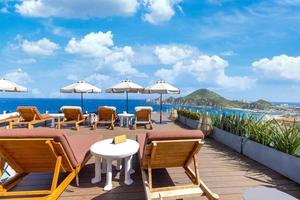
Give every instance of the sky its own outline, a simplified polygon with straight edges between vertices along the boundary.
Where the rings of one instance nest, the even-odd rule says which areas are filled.
[[[0,0],[0,76],[28,87],[29,93],[2,93],[1,97],[29,97],[58,98],[77,97],[76,94],[60,94],[59,89],[78,80],[84,80],[104,90],[124,79],[129,79],[145,87],[149,86],[162,79],[181,89],[181,95],[186,95],[199,88],[208,88],[230,99],[254,101],[258,99],[263,99],[275,102],[300,102],[300,0],[135,0],[20,0],[16,1]],[[90,98],[124,98],[119,94],[100,94],[87,96]],[[133,94],[132,98],[146,98],[140,94]]]

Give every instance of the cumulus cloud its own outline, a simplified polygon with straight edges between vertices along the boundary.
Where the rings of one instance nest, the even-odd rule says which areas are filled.
[[[172,83],[180,77],[191,77],[199,82],[205,82],[215,84],[223,88],[244,90],[250,88],[255,84],[255,80],[251,78],[244,76],[229,76],[225,74],[225,70],[228,66],[228,62],[220,57],[216,55],[211,56],[202,54],[192,56],[184,57],[179,60],[177,59],[175,63],[169,68],[163,68],[155,72],[155,76],[159,78],[164,79]]]
[[[111,49],[109,47],[113,46],[113,39],[112,41],[113,36],[111,31],[104,33],[100,31],[97,33],[91,32],[78,41],[74,38],[73,38],[69,41],[65,49],[66,52],[74,54],[80,54],[84,56],[91,57],[102,57],[107,55],[111,53]]]
[[[116,73],[120,75],[130,75],[142,77],[145,77],[145,74],[140,72],[132,66],[132,62],[134,54],[134,52],[130,46],[126,46],[122,47],[114,46],[113,39],[113,35],[111,31],[104,33],[100,31],[97,33],[92,32],[88,34],[81,39],[78,40],[74,38],[70,40],[65,48],[65,51],[72,54],[78,54],[82,56],[87,58],[91,58],[97,60],[98,64],[97,70],[100,70],[104,68],[108,68],[112,70]]]
[[[22,15],[26,16],[41,17],[55,17],[76,18],[80,18],[99,17],[99,18],[115,16],[128,16],[132,15],[136,12],[139,5],[137,0],[88,0],[88,4],[86,0],[72,0],[74,1],[66,0],[24,0],[15,6],[16,10]]]
[[[19,59],[15,61],[16,64],[20,64],[23,65],[36,63],[36,59],[32,58],[27,58],[25,59]]]
[[[155,47],[154,53],[158,58],[161,62],[163,64],[173,64],[179,61],[190,57],[195,55],[199,53],[197,49],[189,46],[183,45],[161,45],[163,46],[159,46]]]
[[[5,78],[9,80],[13,81],[20,84],[25,84],[33,82],[33,81],[28,73],[23,71],[21,68],[19,68],[17,69],[12,71],[5,74],[4,77]]]
[[[43,55],[46,56],[52,55],[56,49],[57,50],[59,47],[59,45],[51,41],[46,38],[43,38],[37,41],[33,41],[23,40],[22,44],[21,45],[21,49],[25,52],[29,54]]]
[[[175,6],[179,6],[179,3],[183,0],[144,0],[143,3],[146,8],[148,11],[145,15],[144,13],[143,19],[148,22],[155,25],[163,23],[170,20],[175,14],[174,8]]]
[[[261,73],[265,76],[269,78],[281,79],[290,80],[300,81],[300,56],[296,57],[289,56],[284,54],[279,56],[274,56],[274,57],[270,59],[266,58],[263,58],[259,60],[252,63],[252,66],[255,72]]]

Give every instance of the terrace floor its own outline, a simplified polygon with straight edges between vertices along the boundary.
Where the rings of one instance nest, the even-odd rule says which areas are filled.
[[[239,154],[212,139],[206,138],[204,146],[199,154],[200,175],[202,179],[212,191],[218,194],[222,200],[228,199],[233,200],[238,199],[242,199],[243,192],[248,188],[259,186],[263,186],[274,187],[295,197],[300,199],[300,185],[295,183],[262,165]],[[113,166],[113,189],[108,192],[103,191],[105,180],[105,175],[102,175],[102,182],[98,184],[90,184],[91,179],[94,175],[94,158],[91,158],[80,174],[80,186],[76,187],[74,180],[61,196],[60,199],[65,200],[90,199],[113,200],[113,199],[134,200],[140,200],[145,199],[142,179],[137,160],[135,157],[134,162],[136,173],[131,176],[135,184],[128,186],[123,184],[124,178],[124,171],[118,172]],[[171,184],[179,184],[186,183],[188,180],[182,169],[173,168],[175,169],[161,170],[154,171],[154,185],[161,186]],[[130,130],[126,128],[117,127],[114,131],[103,129],[91,130],[87,127],[82,127],[78,132],[68,129],[64,129],[67,134],[101,134],[106,138],[110,138],[116,135],[127,134],[128,138],[135,139],[135,135],[139,133],[144,133],[147,131],[141,127],[136,130]],[[24,179],[14,190],[27,189],[45,189],[50,187],[52,174],[31,174]],[[165,124],[154,124],[154,130],[186,129],[186,128],[165,119]],[[197,196],[183,198],[186,199],[204,199],[206,198]],[[154,114],[154,120],[158,120],[158,116]]]

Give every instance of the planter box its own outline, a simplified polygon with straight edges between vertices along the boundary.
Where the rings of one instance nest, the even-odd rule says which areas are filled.
[[[177,120],[181,123],[193,129],[200,129],[201,124],[199,120],[195,120],[179,115],[178,116]]]
[[[242,149],[243,137],[235,135],[229,132],[214,127],[212,137],[219,142],[226,145],[234,150],[239,153],[242,153]]]
[[[199,120],[195,120],[187,118],[186,121],[186,125],[191,128],[194,129],[200,129],[201,128],[201,124]]]
[[[300,184],[300,158],[296,157],[290,155],[269,147],[255,142],[247,139],[244,139],[243,148],[243,154],[252,159],[266,166],[296,182]]]
[[[187,118],[183,116],[179,115],[178,116],[177,121],[178,121],[183,124],[186,124],[186,120]]]

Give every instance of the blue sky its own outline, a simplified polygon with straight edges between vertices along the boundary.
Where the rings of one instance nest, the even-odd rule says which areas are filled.
[[[4,97],[76,97],[76,95],[60,94],[58,89],[82,78],[104,90],[123,79],[129,78],[143,86],[149,86],[159,79],[163,79],[180,88],[183,96],[198,88],[207,88],[217,92],[230,99],[256,100],[261,98],[272,101],[289,101],[300,102],[300,74],[300,0],[294,0],[202,0],[92,0],[88,3],[83,0],[52,0],[18,1],[0,0],[0,23],[1,27],[0,42],[1,76],[26,86],[30,90],[28,94],[0,94]],[[123,98],[123,96],[103,93],[99,95],[87,95],[92,98]],[[141,95],[133,95],[134,98],[145,98]]]

